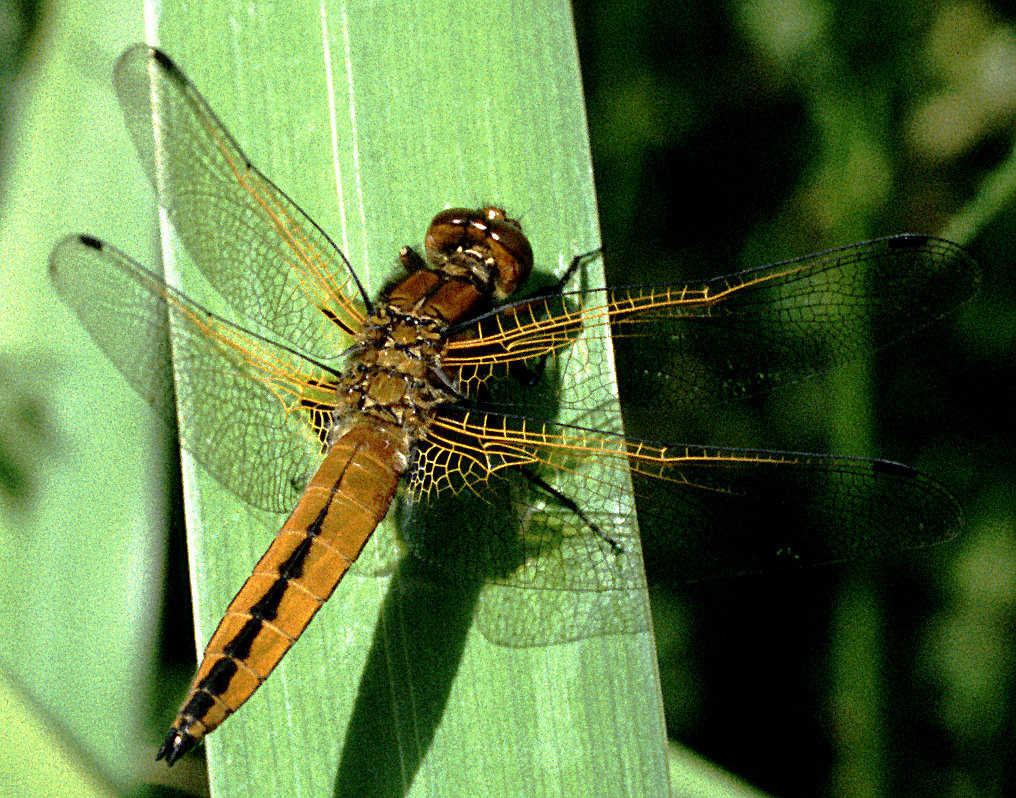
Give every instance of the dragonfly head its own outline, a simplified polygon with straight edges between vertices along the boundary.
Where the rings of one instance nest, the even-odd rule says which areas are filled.
[[[435,216],[428,230],[425,243],[428,260],[438,269],[452,263],[466,267],[485,290],[500,300],[513,293],[527,280],[533,265],[532,248],[519,223],[508,216],[502,208],[490,206],[474,210],[459,208],[448,209]]]

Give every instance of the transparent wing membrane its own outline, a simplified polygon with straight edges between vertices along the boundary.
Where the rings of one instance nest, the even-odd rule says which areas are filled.
[[[169,423],[178,422],[182,445],[224,485],[257,508],[288,513],[298,497],[301,482],[320,458],[321,442],[316,437],[307,403],[331,401],[331,394],[321,389],[330,376],[308,361],[214,315],[170,287],[157,276],[116,249],[88,237],[70,236],[59,244],[50,257],[50,274],[59,293],[78,315],[89,334],[140,395]],[[177,398],[188,411],[176,418]]]
[[[598,431],[492,414],[448,413],[434,424],[412,484],[416,502],[432,501],[427,467],[440,456],[445,492],[484,494],[488,482],[519,465],[552,479],[560,494],[583,496],[577,510],[524,478],[520,484],[528,498],[519,528],[528,531],[488,543],[509,552],[500,556],[467,551],[452,559],[458,572],[482,578],[483,562],[525,562],[526,570],[511,573],[510,579],[532,587],[583,590],[630,589],[642,586],[641,569],[617,572],[618,557],[639,557],[634,528],[637,517],[645,545],[676,555],[669,570],[687,580],[793,565],[809,565],[932,545],[952,537],[958,529],[961,514],[954,500],[936,481],[909,467],[886,461],[774,451],[666,445]],[[563,540],[584,550],[584,567],[547,576],[540,570],[543,556]],[[728,527],[738,528],[738,538],[720,543],[719,536]],[[442,544],[427,556],[448,561]],[[634,487],[635,507],[625,497],[629,479]],[[517,493],[506,501],[519,505]],[[537,534],[536,518],[546,531]]]
[[[332,241],[278,188],[253,167],[196,90],[170,61],[145,45],[124,52],[114,69],[114,83],[134,144],[158,196],[187,252],[214,288],[230,303],[239,315],[311,356],[326,360],[342,350],[346,334],[360,329],[365,317],[354,274]]]
[[[575,341],[612,338],[622,396],[637,403],[640,398],[675,411],[758,394],[808,377],[883,348],[925,326],[976,294],[980,277],[971,256],[950,241],[919,235],[903,235],[864,242],[691,285],[629,286],[573,293],[509,305],[481,324],[479,335],[451,341],[446,364],[464,369],[473,386],[507,371],[509,364],[547,356],[572,357]],[[592,395],[612,392],[614,362],[581,362],[579,384],[562,386],[558,401],[569,406],[587,406]]]

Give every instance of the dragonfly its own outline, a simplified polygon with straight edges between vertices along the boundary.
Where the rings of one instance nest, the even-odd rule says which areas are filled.
[[[535,253],[519,222],[499,207],[441,209],[427,228],[423,254],[408,245],[399,252],[400,274],[375,298],[369,297],[349,260],[320,227],[252,164],[183,72],[161,50],[138,44],[119,57],[112,76],[129,132],[175,235],[223,304],[221,310],[198,303],[126,254],[90,235],[70,235],[57,244],[48,263],[55,288],[110,360],[161,416],[178,425],[181,444],[221,485],[254,507],[286,516],[278,534],[229,605],[209,641],[184,704],[156,756],[171,765],[239,708],[266,679],[363,552],[369,574],[397,556],[417,557],[427,569],[501,592],[480,629],[496,643],[523,646],[643,630],[647,620],[624,608],[646,585],[641,543],[658,548],[691,578],[835,561],[926,546],[952,538],[962,521],[958,503],[936,480],[908,466],[884,460],[667,442],[625,434],[625,421],[648,407],[657,419],[766,393],[898,341],[967,301],[979,288],[978,266],[960,246],[928,235],[903,233],[690,284],[583,287],[585,267],[597,251],[575,257],[562,275],[526,293]],[[389,513],[397,522],[394,534],[373,533]]]

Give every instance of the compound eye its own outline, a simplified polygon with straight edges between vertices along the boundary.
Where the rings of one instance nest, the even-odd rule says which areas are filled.
[[[533,267],[533,255],[531,245],[517,222],[509,218],[501,208],[487,207],[477,210],[457,208],[445,210],[435,216],[428,230],[425,243],[428,259],[436,265],[462,250],[471,249],[492,262],[495,270],[493,282],[496,295],[502,298],[514,292],[528,277]]]
[[[502,298],[513,293],[528,279],[533,267],[533,254],[530,242],[523,232],[519,223],[507,216],[504,210],[496,207],[489,207],[482,210],[489,223],[488,233],[489,239],[498,245],[491,247],[495,260],[498,276],[495,281],[496,293]]]

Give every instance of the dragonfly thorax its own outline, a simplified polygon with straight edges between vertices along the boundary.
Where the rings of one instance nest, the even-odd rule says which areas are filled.
[[[399,256],[408,273],[388,289],[365,324],[350,355],[347,369],[337,388],[339,398],[328,439],[336,441],[364,416],[390,429],[408,447],[423,437],[438,407],[462,398],[456,387],[458,376],[441,369],[447,331],[451,326],[491,308],[494,298],[514,292],[529,275],[533,261],[532,249],[520,226],[499,208],[489,207],[476,210],[448,209],[434,216],[426,237],[426,262],[413,248],[404,247]]]
[[[329,438],[336,441],[358,420],[367,417],[405,439],[406,447],[423,435],[436,407],[455,399],[455,394],[442,380],[438,372],[440,365],[440,335],[447,324],[435,320],[419,319],[396,312],[388,305],[370,318],[360,336],[361,340],[350,356],[346,371],[337,388],[339,401],[335,409]]]

